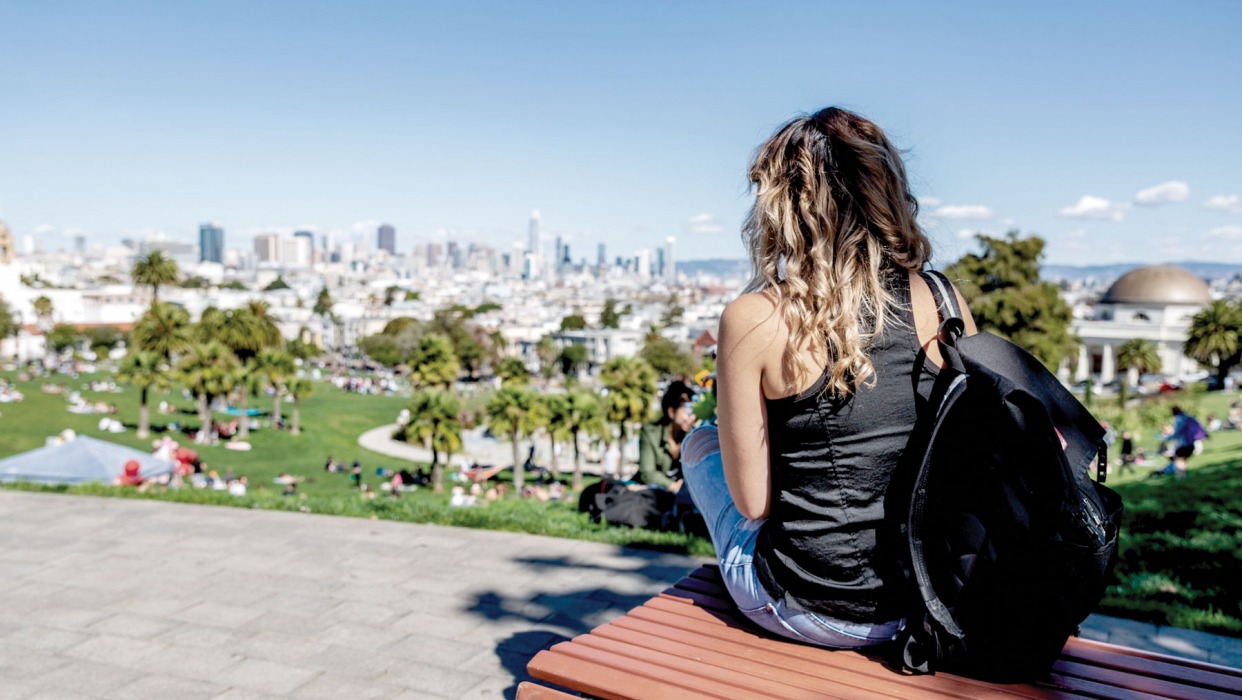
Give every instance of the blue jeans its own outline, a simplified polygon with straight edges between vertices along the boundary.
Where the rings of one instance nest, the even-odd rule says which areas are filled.
[[[734,503],[725,480],[716,426],[710,425],[695,429],[684,440],[681,451],[683,479],[696,506],[704,517],[717,555],[724,584],[741,613],[760,627],[781,637],[830,648],[856,648],[870,646],[896,639],[904,624],[904,620],[875,624],[849,622],[806,611],[787,608],[784,600],[773,600],[758,578],[753,562],[757,537],[765,520],[750,520],[741,515]]]

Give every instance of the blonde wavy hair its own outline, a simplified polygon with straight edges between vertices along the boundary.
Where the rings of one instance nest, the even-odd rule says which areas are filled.
[[[814,339],[824,339],[828,354],[826,390],[847,394],[874,380],[875,370],[867,352],[871,344],[896,317],[894,300],[885,279],[900,272],[921,270],[931,257],[930,243],[917,224],[918,202],[910,192],[901,155],[876,124],[852,112],[830,106],[812,115],[801,115],[782,126],[755,154],[748,174],[756,199],[744,225],[743,238],[749,250],[753,272],[745,292],[772,290],[790,331],[790,349],[785,358],[786,378],[792,377],[797,387],[806,384],[808,369],[793,358]]]

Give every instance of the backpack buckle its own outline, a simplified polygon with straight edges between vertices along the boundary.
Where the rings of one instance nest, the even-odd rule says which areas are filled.
[[[964,335],[965,329],[964,321],[960,318],[956,317],[951,317],[943,321],[940,325],[938,331],[938,338],[940,342],[953,348],[957,341]]]

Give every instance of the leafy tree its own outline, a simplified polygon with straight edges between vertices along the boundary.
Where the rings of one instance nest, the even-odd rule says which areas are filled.
[[[383,301],[383,305],[386,307],[391,307],[395,301],[397,295],[401,290],[401,288],[395,285],[390,285],[385,290]]]
[[[192,344],[191,335],[191,325],[189,315],[183,308],[169,303],[154,302],[136,323],[131,335],[132,344],[135,349],[155,352],[169,362],[174,354],[188,351]]]
[[[661,317],[660,325],[665,328],[677,325],[681,323],[684,316],[685,308],[679,304],[676,294],[670,295],[670,297],[667,305]]]
[[[131,270],[131,277],[136,286],[150,287],[152,291],[152,304],[159,303],[159,287],[175,284],[180,276],[180,269],[175,261],[160,250],[154,250],[147,255],[138,259],[134,264]]]
[[[381,333],[362,338],[358,344],[359,349],[373,360],[388,367],[395,367],[403,363],[405,359],[405,354],[398,346],[396,338],[387,334]]]
[[[406,291],[404,298],[405,301],[418,301],[421,297],[420,293],[416,291]]]
[[[1186,356],[1202,364],[1214,367],[1222,385],[1230,370],[1242,360],[1242,308],[1223,300],[1216,300],[1192,318],[1187,340],[1184,345],[1184,352]]]
[[[1045,242],[1035,235],[1022,239],[1017,231],[1010,231],[1004,238],[996,238],[981,234],[976,237],[983,249],[982,254],[968,254],[947,269],[945,274],[959,287],[979,328],[1006,338],[1029,351],[1054,371],[1062,360],[1076,352],[1079,343],[1070,330],[1072,316],[1070,308],[1060,297],[1056,285],[1040,281],[1040,264]]]
[[[577,389],[566,394],[566,406],[564,412],[564,429],[569,433],[574,455],[574,470],[571,488],[575,491],[581,491],[583,478],[580,448],[580,434],[607,436],[608,431],[602,404],[594,393]]]
[[[296,367],[293,357],[283,350],[269,349],[260,350],[254,359],[255,371],[266,379],[267,383],[272,386],[274,391],[272,416],[274,421],[278,423],[283,420],[282,405],[283,394],[287,383],[296,373]]]
[[[605,398],[605,411],[607,420],[618,425],[622,446],[628,441],[630,424],[639,423],[646,419],[656,392],[655,382],[657,378],[655,370],[641,358],[616,357],[606,363],[601,372],[601,382],[607,391]]]
[[[233,389],[240,364],[237,359],[227,347],[217,341],[194,346],[178,365],[178,371],[182,384],[191,390],[196,397],[200,421],[202,430],[210,430],[211,424],[210,405],[215,398],[228,395]]]
[[[509,357],[501,361],[496,369],[496,375],[500,377],[502,382],[502,386],[522,386],[528,384],[530,379],[530,374],[526,367],[525,363],[519,358],[515,357]]]
[[[120,345],[125,340],[125,334],[116,326],[95,326],[85,329],[82,334],[91,350],[96,354],[97,358],[102,359],[106,358],[109,352]]]
[[[6,338],[13,337],[15,340],[21,329],[15,314],[12,309],[4,298],[0,296],[0,341]],[[17,354],[17,343],[13,343],[15,358]]]
[[[278,275],[277,277],[264,287],[262,291],[267,292],[291,289],[289,285],[284,279],[282,275]]]
[[[300,435],[300,401],[312,393],[313,389],[313,384],[309,379],[294,376],[287,381],[286,386],[286,391],[292,400],[291,435],[296,436]]]
[[[433,455],[431,480],[434,492],[443,491],[443,472],[440,459],[441,452],[446,453],[446,463],[453,452],[462,449],[462,426],[459,418],[461,411],[461,401],[449,392],[433,389],[414,393],[410,407],[410,422],[396,435],[401,441],[418,443],[430,449]]]
[[[568,379],[574,378],[581,369],[586,366],[588,359],[588,351],[585,345],[575,344],[570,344],[562,348],[558,356],[561,372]]]
[[[586,329],[587,323],[584,317],[579,312],[563,317],[560,326],[561,331],[574,331]]]
[[[285,348],[288,353],[296,359],[307,360],[318,356],[322,354],[322,349],[313,343],[305,341],[299,333],[299,336],[290,340],[285,344]]]
[[[514,473],[513,482],[516,491],[520,494],[524,484],[524,462],[520,459],[519,441],[531,435],[537,428],[534,392],[525,387],[509,386],[498,390],[488,402],[484,410],[488,427],[493,434],[506,436],[512,444],[513,469]]]
[[[503,309],[502,305],[494,302],[484,302],[474,308],[474,315],[479,315],[494,311],[498,311]]]
[[[410,359],[412,383],[419,388],[440,386],[448,388],[456,381],[460,367],[458,360],[453,351],[453,346],[449,338],[438,334],[431,334],[423,337]]]
[[[41,329],[50,329],[51,320],[54,314],[54,305],[51,299],[44,295],[42,295],[33,300],[32,304]]]
[[[326,319],[330,317],[334,306],[334,302],[329,291],[325,285],[318,292],[315,303],[313,307],[313,314]]]
[[[640,351],[639,356],[649,364],[662,376],[688,376],[694,373],[694,362],[690,355],[682,350],[677,343],[661,336],[657,335],[648,340]]]
[[[600,327],[606,329],[615,329],[619,328],[620,318],[621,314],[617,309],[618,302],[616,299],[608,298],[605,303],[600,315]]]
[[[231,280],[223,283],[218,286],[218,289],[222,290],[239,291],[244,291],[248,289],[247,285],[240,281],[236,280]]]
[[[210,281],[204,277],[195,275],[188,276],[181,280],[178,286],[185,289],[206,289],[211,286]]]
[[[74,326],[67,324],[57,324],[48,332],[46,340],[48,348],[54,352],[60,354],[70,349],[77,347],[84,337],[78,332]]]
[[[1117,369],[1128,375],[1132,369],[1135,374],[1139,375],[1161,371],[1162,363],[1157,346],[1149,340],[1136,338],[1127,341],[1118,348],[1116,361]],[[1126,402],[1129,380],[1129,376],[1123,376],[1120,381],[1119,398],[1120,405],[1124,408]]]
[[[140,392],[140,404],[139,423],[136,435],[140,439],[146,439],[150,434],[149,392],[153,389],[158,390],[165,390],[169,388],[169,371],[163,357],[155,352],[137,350],[129,352],[121,362],[116,375],[118,381],[138,388]]]

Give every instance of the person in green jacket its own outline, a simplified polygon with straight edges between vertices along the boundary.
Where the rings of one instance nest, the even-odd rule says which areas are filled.
[[[633,480],[650,486],[658,486],[677,492],[681,486],[680,473],[680,452],[681,442],[697,421],[692,411],[693,392],[688,385],[681,381],[673,381],[664,393],[661,403],[662,413],[659,420],[643,425],[639,432],[639,470]]]

